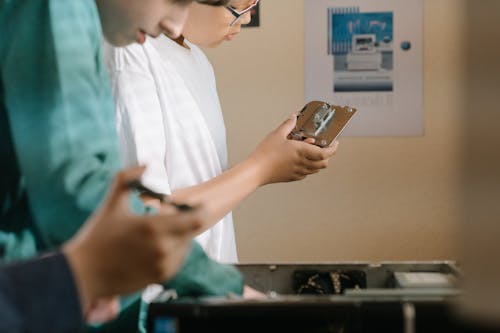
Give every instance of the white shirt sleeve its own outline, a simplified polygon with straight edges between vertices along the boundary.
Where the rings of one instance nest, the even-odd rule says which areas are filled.
[[[147,73],[125,69],[115,72],[112,76],[112,85],[116,106],[117,127],[123,162],[126,167],[143,165],[147,167],[142,179],[143,184],[155,191],[167,194],[171,193],[165,161],[165,151],[166,147],[161,106],[157,96],[155,83],[152,76]]]

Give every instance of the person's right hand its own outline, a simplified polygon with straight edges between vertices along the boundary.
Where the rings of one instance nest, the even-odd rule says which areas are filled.
[[[288,119],[266,137],[258,146],[248,159],[257,168],[261,185],[280,182],[286,182],[300,180],[311,174],[314,174],[327,167],[330,159],[336,152],[338,144],[336,141],[331,147],[323,148],[314,145],[313,139],[308,139],[305,141],[299,141],[288,139],[288,135],[296,125],[297,115],[293,113]]]
[[[129,208],[130,199],[128,185],[132,180],[139,179],[145,168],[135,168],[120,172],[116,177],[107,198],[100,209],[89,219],[75,237],[64,246],[63,251],[66,255],[74,274],[80,294],[84,312],[88,309],[89,305],[101,298],[136,291],[151,283],[160,283],[173,276],[181,266],[191,246],[192,239],[200,227],[204,218],[201,207],[191,212],[180,212],[172,208],[170,212],[163,210],[157,215],[134,215]]]

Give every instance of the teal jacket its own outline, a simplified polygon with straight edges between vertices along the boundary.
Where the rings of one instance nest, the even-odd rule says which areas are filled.
[[[0,142],[2,179],[0,183],[0,241],[4,260],[10,260],[30,256],[37,252],[57,247],[73,235],[101,202],[114,175],[120,168],[118,141],[115,128],[114,109],[107,76],[101,57],[101,33],[98,12],[94,1],[82,0],[0,0]],[[137,210],[140,202],[135,203]]]

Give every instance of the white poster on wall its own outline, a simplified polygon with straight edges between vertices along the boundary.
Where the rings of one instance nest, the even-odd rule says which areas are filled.
[[[358,109],[358,113],[345,131],[346,135],[367,136],[420,136],[424,134],[423,97],[423,0],[305,0],[305,90],[306,101],[320,100],[339,105],[348,105]]]

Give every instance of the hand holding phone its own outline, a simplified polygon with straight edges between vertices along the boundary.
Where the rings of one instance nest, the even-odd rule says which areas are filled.
[[[150,189],[145,186],[138,180],[134,180],[128,183],[128,185],[131,188],[137,190],[141,193],[149,196],[155,199],[158,199],[161,203],[165,203],[172,206],[176,207],[179,211],[190,211],[196,208],[186,204],[181,204],[173,202],[170,196],[156,192]]]

